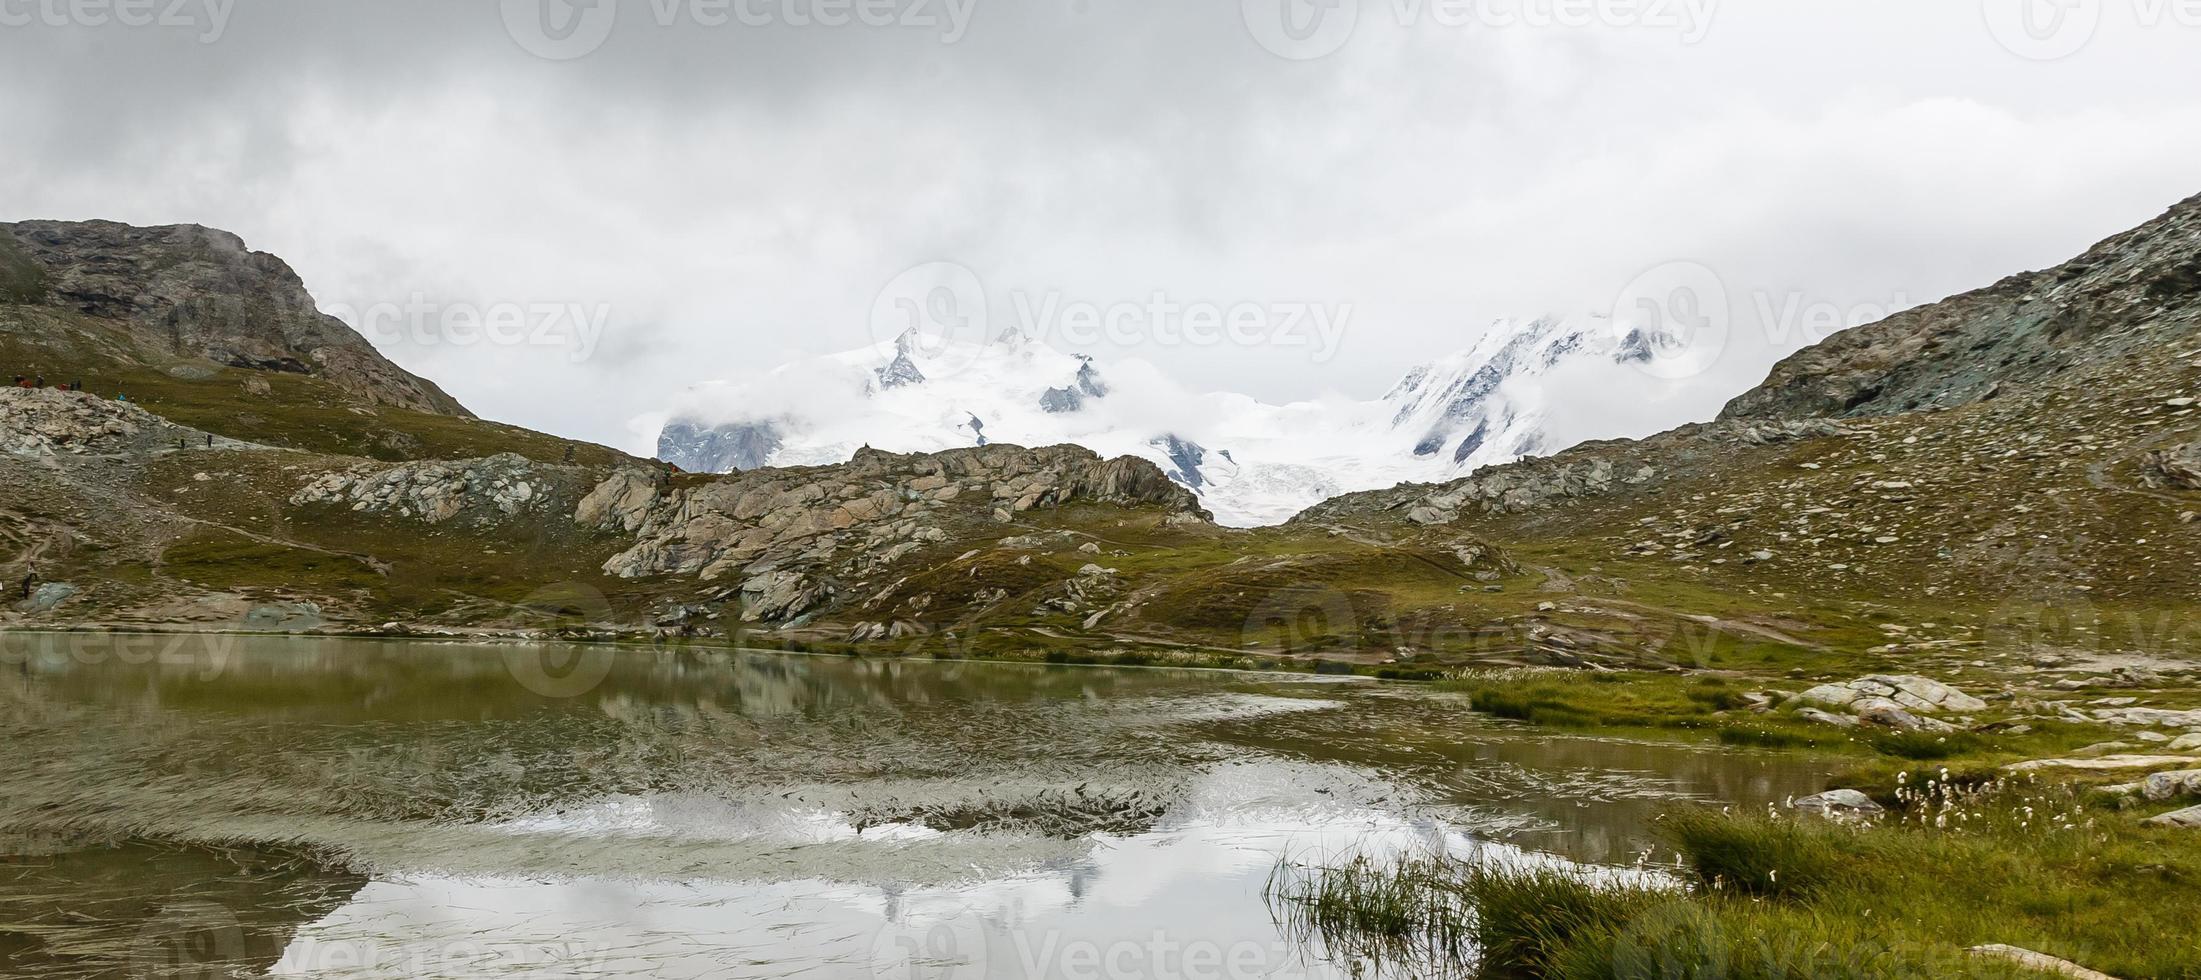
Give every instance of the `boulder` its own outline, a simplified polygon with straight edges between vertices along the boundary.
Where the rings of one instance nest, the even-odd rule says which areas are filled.
[[[742,584],[743,620],[747,622],[779,621],[793,618],[814,607],[828,596],[830,590],[801,573],[790,571],[771,571],[753,577]]]
[[[2194,733],[2178,737],[2169,743],[2166,747],[2169,751],[2180,752],[2201,751],[2201,733]]]
[[[2089,969],[2078,964],[2042,953],[2002,944],[1991,944],[1969,948],[1968,952],[1975,957],[2003,961],[2033,972],[2066,977],[2076,980],[2117,980],[2117,978]]]
[[[2119,707],[2093,710],[2092,714],[2096,720],[2111,724],[2140,727],[2201,728],[2201,710],[2177,710],[2142,707]]]
[[[37,586],[29,597],[15,603],[15,609],[28,613],[41,613],[51,611],[79,592],[77,586],[64,582],[49,582]]]
[[[1954,730],[1954,726],[1932,719],[1922,718],[1907,711],[1891,700],[1875,698],[1858,702],[1854,707],[1857,718],[1864,722],[1907,732],[1925,731],[1932,732],[1946,732]]]
[[[1837,789],[1796,800],[1790,805],[1796,810],[1828,816],[1874,816],[1884,812],[1884,808],[1860,791],[1849,789]]]
[[[1810,722],[1854,729],[1862,724],[1860,719],[1852,715],[1837,715],[1815,708],[1806,707],[1798,710],[1796,714],[1798,718]]]
[[[2162,801],[2184,796],[2201,795],[2201,769],[2152,773],[2137,785],[2139,795],[2150,801]]]
[[[2194,806],[2155,817],[2144,821],[2145,825],[2155,827],[2201,829],[2201,806]]]

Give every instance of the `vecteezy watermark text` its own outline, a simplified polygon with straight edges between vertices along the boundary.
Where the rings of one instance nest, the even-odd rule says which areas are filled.
[[[1101,343],[1207,347],[1221,344],[1306,349],[1317,364],[1334,357],[1352,313],[1352,305],[1303,302],[1242,302],[1176,301],[1157,291],[1143,301],[1098,302],[1067,298],[1058,289],[1039,294],[1020,291],[1013,295],[1017,327],[1026,337],[1059,338],[1076,347]]]
[[[611,314],[610,304],[569,302],[437,302],[417,293],[406,303],[385,302],[359,307],[338,304],[326,310],[372,340],[428,347],[535,347],[565,349],[574,362],[586,361],[595,353]]]
[[[1203,347],[1229,345],[1306,351],[1312,361],[1323,364],[1335,356],[1354,312],[1351,304],[1302,301],[1178,299],[1159,289],[1140,299],[1089,299],[1058,289],[1017,289],[1009,291],[1004,317],[975,272],[957,263],[932,261],[895,276],[874,301],[869,326],[874,343],[917,344],[929,378],[967,367],[987,344],[1006,338],[1059,342],[1072,348],[1110,344],[1122,346]]]
[[[0,0],[0,27],[15,28],[33,27],[136,28],[189,29],[196,31],[199,42],[210,44],[224,36],[236,0]]]
[[[1667,380],[1691,379],[1712,369],[1727,350],[1740,323],[1753,323],[1770,348],[1784,350],[1815,344],[1840,331],[1885,319],[1914,305],[1906,294],[1898,293],[1885,301],[1839,302],[1794,289],[1734,289],[1718,271],[1702,263],[1684,260],[1662,263],[1635,277],[1623,287],[1613,305],[1610,322],[1622,347],[1623,360],[1652,375]]]
[[[502,12],[508,34],[527,52],[549,60],[573,60],[600,49],[619,24],[623,10],[642,13],[660,30],[680,27],[910,30],[933,33],[943,45],[960,42],[969,28],[977,0],[649,0],[645,3],[624,3],[619,0],[502,0]]]
[[[2091,43],[2113,11],[2121,16],[2129,11],[2134,25],[2149,30],[2172,26],[2192,30],[2201,29],[2201,0],[1982,0],[1982,14],[1987,28],[2001,46],[2017,56],[2040,61],[2053,61],[2074,55]]]
[[[1350,40],[1364,11],[1386,16],[1400,28],[1457,30],[1530,28],[1535,29],[1643,28],[1672,32],[1686,44],[1697,44],[1708,34],[1720,0],[1241,0],[1241,11],[1250,34],[1264,49],[1291,60],[1309,60],[1335,53]]]

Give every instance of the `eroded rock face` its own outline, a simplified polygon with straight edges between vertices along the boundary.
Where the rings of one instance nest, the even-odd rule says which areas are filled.
[[[630,533],[639,531],[662,491],[664,479],[660,472],[639,467],[626,467],[617,471],[582,499],[575,513],[576,524],[592,529]]]
[[[690,574],[709,580],[738,575],[746,592],[762,599],[767,619],[823,595],[824,585],[798,585],[786,575],[855,574],[893,562],[923,546],[950,539],[942,524],[1012,520],[1017,513],[1081,502],[1161,506],[1177,513],[1203,516],[1193,495],[1146,461],[1129,457],[1109,461],[1077,446],[1036,449],[998,445],[926,455],[899,455],[867,449],[840,466],[758,470],[691,487],[675,487],[654,498],[641,522],[636,545],[605,563],[605,572],[625,578]],[[629,494],[608,484],[591,497]]]
[[[0,451],[25,455],[98,454],[130,451],[169,434],[187,431],[158,418],[130,403],[107,400],[93,394],[46,389],[0,388]]]
[[[514,454],[502,454],[484,459],[422,462],[385,466],[369,464],[321,476],[294,495],[290,503],[301,506],[320,504],[345,506],[354,511],[388,514],[438,524],[464,517],[492,520],[543,511],[553,504],[555,481],[534,462]]]
[[[831,588],[797,571],[771,571],[750,578],[742,585],[743,617],[744,622],[782,621],[794,618],[820,604],[832,595]]]

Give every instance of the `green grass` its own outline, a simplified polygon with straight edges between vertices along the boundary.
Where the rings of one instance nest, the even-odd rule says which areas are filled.
[[[167,574],[203,587],[222,589],[290,589],[309,588],[338,592],[373,589],[384,585],[383,577],[359,558],[268,544],[222,530],[202,530],[168,547],[162,556],[161,569]]]
[[[1632,977],[1981,977],[2030,975],[1966,952],[1977,945],[2004,944],[2038,951],[2123,977],[2201,977],[2201,935],[2191,924],[2201,901],[2201,842],[2190,832],[2143,828],[2141,814],[2098,804],[2079,786],[2003,782],[1949,790],[1923,770],[1905,785],[1902,811],[1884,822],[1864,824],[1693,809],[1667,815],[1661,831],[1680,856],[1680,888],[1646,888],[1629,880],[1546,868],[1441,862],[1282,869],[1271,879],[1270,902],[1298,935],[1332,950],[1416,960],[1416,975],[1549,978]]]
[[[1674,740],[1711,741],[1740,748],[1811,751],[1861,757],[1838,782],[1880,794],[1892,790],[1895,773],[1927,760],[1991,774],[2005,763],[2067,751],[2112,738],[2116,732],[2106,727],[2034,720],[2029,734],[1987,736],[1963,731],[1943,733],[1845,729],[1804,721],[1777,702],[1765,713],[1734,706],[1748,703],[1741,693],[1780,686],[1757,679],[1646,672],[1587,673],[1546,671],[1483,672],[1437,683],[1438,689],[1467,694],[1474,708],[1498,717],[1544,726]],[[1792,691],[1798,684],[1783,682]]]
[[[206,360],[148,348],[131,330],[119,324],[44,307],[0,306],[0,362],[18,366],[13,370],[44,375],[51,382],[82,379],[88,390],[106,397],[124,393],[142,407],[175,422],[228,438],[325,454],[386,460],[475,458],[509,451],[542,462],[560,462],[569,446],[580,464],[609,464],[633,461],[623,453],[495,422],[363,404],[363,400],[318,376],[222,367]],[[0,294],[25,281],[11,276],[4,251],[0,253]],[[247,382],[266,383],[265,393],[256,393]]]

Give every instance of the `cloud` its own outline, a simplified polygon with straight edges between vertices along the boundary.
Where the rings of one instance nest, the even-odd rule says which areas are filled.
[[[532,57],[508,34],[497,2],[241,0],[214,44],[186,31],[81,26],[0,28],[1,216],[206,222],[289,258],[324,303],[359,306],[421,294],[456,303],[580,303],[609,309],[601,346],[579,363],[560,350],[386,342],[386,351],[492,417],[641,449],[626,423],[694,383],[867,343],[875,296],[901,271],[935,260],[970,266],[998,304],[1023,291],[1111,305],[1163,292],[1180,301],[1349,304],[1354,313],[1335,358],[1279,346],[1135,346],[1086,352],[1150,360],[1184,388],[1241,390],[1271,401],[1381,393],[1406,366],[1467,345],[1491,319],[1605,311],[1643,271],[1678,260],[1714,267],[1740,302],[1738,339],[1690,402],[1714,407],[1807,338],[1758,322],[1761,295],[1850,308],[1935,298],[2062,259],[2192,193],[2201,132],[2195,28],[2112,16],[2076,54],[2047,63],[2004,50],[1969,3],[1724,4],[1699,44],[1644,26],[1501,28],[1399,22],[1397,2],[1360,3],[1351,37],[1332,55],[1296,62],[1262,49],[1237,3],[978,2],[956,44],[921,30],[703,27],[675,0],[625,1],[603,46],[571,62]]]

